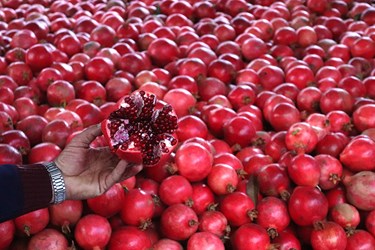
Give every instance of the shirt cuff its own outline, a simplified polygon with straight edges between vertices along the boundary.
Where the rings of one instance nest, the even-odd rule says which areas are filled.
[[[19,166],[18,170],[20,178],[22,185],[23,200],[24,200],[23,212],[25,213],[49,206],[52,199],[52,187],[50,178],[49,174],[44,165],[40,164],[31,164],[29,165]]]

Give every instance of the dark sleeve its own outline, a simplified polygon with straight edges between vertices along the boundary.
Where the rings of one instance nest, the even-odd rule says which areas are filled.
[[[52,198],[52,190],[50,178],[48,173],[44,166],[40,164],[27,165],[21,166],[5,164],[7,165],[0,165],[0,222],[17,217],[28,212],[48,206]]]

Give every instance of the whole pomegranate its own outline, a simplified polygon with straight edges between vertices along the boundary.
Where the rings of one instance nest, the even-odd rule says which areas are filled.
[[[350,204],[354,205],[356,208],[367,211],[375,210],[375,173],[371,171],[362,171],[350,176],[346,176],[343,181],[346,189],[346,197]]]

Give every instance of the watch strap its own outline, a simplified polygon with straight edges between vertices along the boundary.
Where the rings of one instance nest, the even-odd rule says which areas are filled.
[[[52,204],[58,204],[62,202],[66,199],[66,191],[64,179],[61,171],[56,165],[54,162],[50,162],[43,164],[46,168],[50,176],[52,187],[53,198],[52,199]]]

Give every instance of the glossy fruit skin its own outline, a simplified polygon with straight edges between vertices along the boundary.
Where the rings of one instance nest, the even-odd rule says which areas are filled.
[[[362,230],[358,229],[360,230],[355,230],[353,234],[349,236],[347,240],[347,244],[346,248],[347,250],[362,249],[371,249],[375,244],[375,238],[368,232],[364,230]]]
[[[149,249],[152,245],[150,239],[146,233],[136,227],[132,226],[123,226],[125,227],[121,227],[113,232],[110,240],[108,244],[108,249],[111,250],[119,250],[123,249],[136,250],[142,249],[140,250],[145,250]]]
[[[174,205],[167,207],[164,211],[161,216],[161,229],[164,235],[170,239],[179,241],[188,239],[193,233],[197,231],[198,227],[198,218],[196,214],[192,209],[187,206],[183,204],[174,204]]]
[[[0,247],[2,249],[6,249],[12,242],[14,238],[16,230],[16,228],[13,220],[8,220],[1,223],[0,224],[0,236],[1,234]]]
[[[151,219],[154,215],[155,211],[155,204],[151,195],[151,194],[147,193],[140,189],[134,188],[136,189],[129,190],[126,194],[124,198],[120,212],[121,218],[125,224],[135,226],[147,226]]]
[[[87,204],[88,206],[94,213],[102,216],[108,218],[116,214],[120,211],[123,206],[124,201],[125,197],[125,191],[120,183],[116,183],[109,189],[104,193],[96,197],[87,199]]]
[[[301,226],[310,226],[314,223],[318,221],[323,220],[327,216],[328,212],[328,202],[326,198],[323,193],[316,188],[312,187],[304,186],[298,186],[294,188],[289,200],[288,208],[292,221]]]
[[[312,186],[314,187],[319,184],[319,181],[321,173],[319,166],[314,158],[310,155],[305,154],[301,154],[294,157],[291,162],[287,167],[288,173],[292,181],[297,185]]]
[[[77,224],[74,233],[75,238],[77,241],[78,245],[85,249],[89,249],[98,248],[100,249],[105,247],[109,242],[112,230],[110,225],[107,219],[99,215],[95,214],[88,214],[80,219]]]
[[[45,228],[46,228],[49,221],[49,215],[48,208],[42,208],[44,209],[39,209],[25,214],[18,217],[14,220],[16,228],[20,232],[24,235],[28,235],[27,236],[35,234],[41,231]]]
[[[28,250],[37,249],[42,249],[51,250],[55,249],[58,250],[62,250],[67,249],[69,245],[67,240],[63,234],[56,230],[51,228],[47,228],[42,231],[34,235],[30,240],[28,244]]]
[[[289,150],[293,150],[297,153],[309,153],[313,151],[315,147],[318,142],[318,138],[316,134],[311,125],[305,122],[300,122],[292,125],[288,130],[285,139],[285,143],[286,145]]]
[[[189,239],[187,244],[187,248],[192,250],[205,249],[210,249],[214,250],[215,249],[220,250],[224,250],[225,249],[224,244],[219,237],[211,233],[207,232],[197,232],[192,235]]]
[[[316,225],[316,229],[312,231],[311,236],[311,244],[314,249],[345,249],[347,244],[347,238],[344,230],[341,226],[334,222],[329,221],[327,222],[321,222]]]
[[[176,151],[175,160],[176,166],[180,174],[192,182],[201,181],[207,177],[211,171],[213,164],[213,157],[210,151],[209,151],[202,145],[195,142],[186,142],[179,147]],[[189,164],[185,163],[189,162]]]
[[[254,217],[254,213],[255,205],[251,198],[244,193],[236,191],[230,194],[227,194],[221,201],[219,205],[219,211],[224,214],[228,221],[231,226],[240,226],[244,224],[248,223],[252,221]]]
[[[375,152],[375,142],[367,137],[358,137],[353,139],[348,143],[340,154],[339,158],[342,164],[350,170],[355,172],[364,171],[370,171],[375,169],[375,164],[371,160]]]
[[[260,200],[256,207],[258,213],[257,214],[256,223],[261,226],[265,228],[270,235],[271,239],[277,237],[278,233],[283,231],[288,227],[291,220],[288,211],[286,202],[276,197],[268,196]]]
[[[254,223],[247,223],[238,228],[233,235],[231,239],[232,244],[234,248],[234,249],[239,250],[252,249],[256,249],[257,247],[261,249],[267,249],[270,245],[270,240],[266,230],[260,226]],[[248,235],[252,235],[254,237],[248,237]]]
[[[72,227],[74,227],[78,221],[81,217],[83,212],[83,202],[79,200],[67,200],[63,202],[62,203],[53,205],[48,208],[49,209],[50,219],[50,223],[53,225],[61,227],[61,231],[64,232],[70,232]]]

